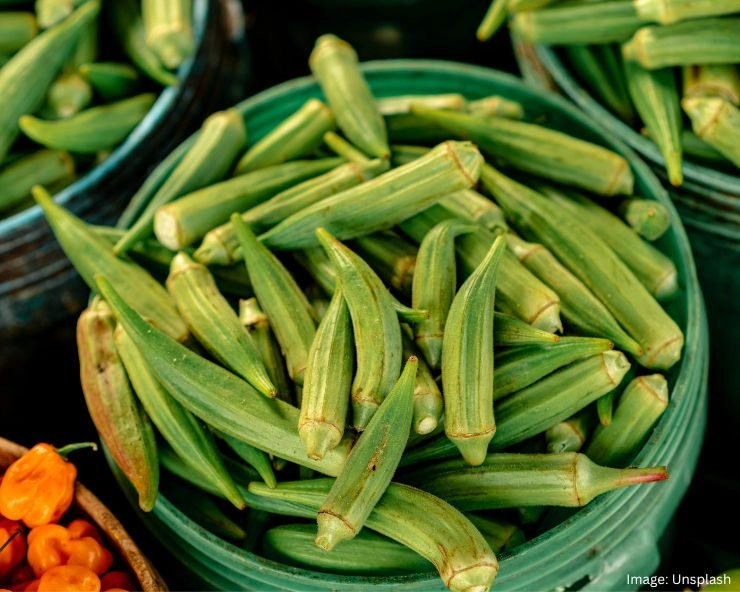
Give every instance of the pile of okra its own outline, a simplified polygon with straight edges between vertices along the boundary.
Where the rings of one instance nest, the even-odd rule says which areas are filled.
[[[572,72],[607,109],[654,141],[663,158],[668,179],[674,187],[683,184],[682,160],[685,155],[692,161],[717,170],[737,173],[740,162],[740,0],[609,0],[605,2],[544,0],[494,0],[478,35],[485,40],[510,16],[510,26],[514,35],[528,42],[559,47]]]
[[[614,488],[667,479],[667,467],[629,466],[669,403],[665,372],[680,361],[684,334],[661,304],[681,293],[675,264],[650,242],[670,228],[669,212],[659,203],[634,196],[634,176],[625,158],[603,147],[524,120],[525,106],[498,95],[469,100],[457,93],[374,98],[351,45],[329,33],[318,38],[308,64],[324,95],[310,100],[254,142],[239,110],[229,109],[209,115],[196,135],[158,166],[131,201],[120,228],[92,227],[58,206],[41,186],[32,190],[64,250],[94,294],[78,321],[77,336],[83,394],[112,466],[130,481],[143,512],[152,510],[161,491],[185,513],[226,540],[281,562],[334,573],[385,574],[436,570],[450,590],[488,590],[498,571],[497,553],[522,543],[549,507],[577,507]]]
[[[191,0],[111,0],[102,5],[101,0],[4,0],[0,2],[0,151],[0,219],[18,213],[34,203],[29,190],[38,183],[54,193],[73,183],[81,174],[105,160],[142,120],[154,103],[161,87],[177,85],[176,69],[195,51]]]

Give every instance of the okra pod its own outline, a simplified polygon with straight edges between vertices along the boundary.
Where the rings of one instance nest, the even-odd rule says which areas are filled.
[[[599,354],[612,349],[613,345],[609,339],[569,336],[562,336],[557,343],[519,346],[509,348],[495,355],[494,400],[498,399],[529,386],[552,372],[584,357]]]
[[[668,386],[665,377],[659,373],[654,375],[638,376],[629,383],[620,397],[610,424],[597,426],[584,453],[595,462],[616,467],[627,466],[648,437],[655,424],[668,406]]]
[[[4,97],[3,108],[0,112],[0,162],[4,159],[19,133],[18,121],[19,117],[33,112],[41,105],[48,87],[58,74],[83,31],[90,21],[96,17],[100,9],[100,3],[96,0],[92,0],[83,5],[65,20],[35,37],[15,54],[0,70],[0,96]]]
[[[166,286],[181,315],[198,341],[214,357],[269,398],[277,396],[276,388],[270,377],[257,347],[227,300],[219,291],[208,268],[192,260],[186,253],[180,252],[172,260]]]
[[[586,505],[599,495],[618,488],[669,479],[667,469],[663,466],[620,469],[602,466],[590,460],[585,454],[567,452],[546,454],[490,453],[481,467],[471,468],[456,460],[439,463],[408,477],[410,483],[418,483],[428,492],[441,498],[462,511],[533,506],[553,506],[578,507]]]
[[[496,553],[510,550],[526,542],[526,536],[522,530],[515,524],[498,519],[493,519],[472,513],[467,513],[466,517],[472,522],[485,538],[492,550]]]
[[[317,99],[309,99],[295,112],[247,149],[237,162],[235,169],[235,174],[240,175],[253,170],[299,158],[304,158],[314,152],[317,147],[321,145],[325,133],[335,129],[334,115],[327,105]]]
[[[54,202],[52,198],[43,188],[37,186],[32,189],[33,197],[41,207],[54,234],[65,253],[91,290],[97,290],[95,277],[98,273],[114,283],[118,288],[128,294],[133,307],[153,324],[178,341],[186,341],[189,335],[188,328],[178,313],[176,308],[165,288],[140,266],[127,259],[115,257],[112,253],[108,242],[95,234],[92,227],[61,206]]]
[[[596,423],[596,418],[591,408],[587,407],[573,416],[554,425],[545,432],[548,453],[579,452],[591,433]]]
[[[714,16],[725,15],[740,12],[740,0],[724,0],[720,2],[713,0],[634,0],[635,8],[639,16],[648,20],[655,21],[663,25],[668,25],[679,21]]]
[[[146,512],[153,508],[159,491],[159,469],[156,438],[149,418],[142,409],[133,391],[125,368],[117,351],[114,339],[115,319],[109,307],[96,297],[78,318],[76,329],[76,341],[79,359],[81,385],[87,408],[96,430],[115,463],[137,492],[139,508]]]
[[[471,189],[466,189],[451,194],[439,200],[439,205],[443,207],[457,217],[470,220],[492,232],[497,233],[508,229],[503,211],[490,199]]]
[[[296,249],[318,245],[314,230],[321,226],[341,240],[355,237],[389,228],[423,210],[444,194],[471,187],[478,179],[482,158],[477,148],[470,142],[447,141],[437,146],[420,159],[382,174],[361,184],[324,199],[290,216],[263,234],[259,239],[270,249]]]
[[[489,589],[498,571],[498,563],[494,554],[481,534],[463,514],[441,499],[421,490],[398,483],[391,483],[366,520],[367,527],[412,549],[433,563],[437,569],[445,585],[453,592],[466,592]],[[259,483],[250,484],[249,491],[257,498],[262,498],[267,502],[273,502],[272,508],[291,515],[310,516],[318,510],[332,484],[331,479],[318,479],[307,482],[280,483],[275,489],[270,489]]]
[[[430,148],[423,146],[419,146],[404,144],[393,144],[391,147],[391,164],[394,168],[414,161],[429,152]]]
[[[634,179],[629,165],[623,157],[603,147],[539,125],[497,117],[478,117],[469,114],[430,109],[416,105],[411,108],[415,114],[438,124],[457,136],[471,141],[489,154],[505,161],[520,170],[559,182],[589,190],[601,195],[632,194]],[[583,166],[584,162],[590,163],[586,170]]]
[[[476,36],[479,41],[486,41],[493,37],[495,33],[506,21],[509,11],[508,6],[511,0],[492,0],[476,32]]]
[[[0,168],[0,186],[3,190],[0,194],[0,212],[11,209],[31,195],[31,188],[35,185],[42,185],[47,186],[60,181],[73,178],[75,173],[75,162],[67,151],[42,149],[21,157]]]
[[[670,214],[667,208],[657,201],[637,198],[623,200],[619,205],[618,210],[620,215],[628,225],[631,228],[641,236],[647,240],[653,241],[658,239],[670,228],[671,222]]]
[[[524,108],[521,103],[498,95],[494,95],[467,102],[466,111],[471,114],[477,116],[493,116],[519,120],[524,119]]]
[[[392,143],[397,144],[424,144],[435,145],[449,139],[449,133],[443,128],[431,122],[425,120],[410,112],[384,116],[389,138]]]
[[[114,312],[118,320],[147,362],[157,379],[177,401],[211,427],[235,437],[276,456],[333,476],[337,475],[345,461],[351,445],[350,439],[346,438],[321,461],[314,461],[308,457],[296,429],[299,411],[281,400],[264,397],[246,382],[222,367],[198,355],[149,324],[127,304],[110,282],[103,277],[98,277],[99,290]]]
[[[412,288],[412,281],[415,274],[417,259],[417,248],[403,237],[390,230],[388,230],[356,238],[351,244],[358,253],[373,269],[387,286],[406,296],[411,296]],[[424,308],[414,305],[415,308]]]
[[[596,404],[596,410],[599,423],[604,426],[609,425],[612,421],[614,401],[617,394],[617,389],[616,389],[598,398]]]
[[[266,485],[270,487],[275,487],[277,483],[271,462],[268,454],[256,447],[250,444],[223,432],[216,431],[216,435],[242,460],[255,469]]]
[[[114,247],[114,252],[119,255],[125,253],[137,242],[150,234],[153,229],[154,214],[159,207],[181,196],[221,180],[228,174],[237,155],[241,150],[246,140],[246,131],[241,114],[232,109],[211,114],[203,123],[193,143],[187,149],[184,155],[155,192],[138,218],[124,236]],[[159,176],[156,169],[153,174]]]
[[[710,98],[693,97],[683,99],[682,106],[690,118],[694,132],[703,140],[713,147],[729,160],[734,163],[736,167],[740,167],[740,110],[729,102],[720,98]]]
[[[444,220],[436,225],[423,237],[418,250],[417,263],[412,282],[412,307],[429,310],[429,318],[413,325],[414,340],[432,369],[439,369],[442,357],[442,345],[445,325],[451,305],[457,289],[457,277],[455,255],[455,239],[458,235],[475,231],[477,227],[454,218]]]
[[[364,163],[371,161],[368,157],[339,135],[332,131],[327,131],[322,138],[325,145],[338,156],[344,158],[347,162]]]
[[[92,102],[93,96],[92,86],[75,71],[69,71],[61,74],[50,86],[47,92],[45,103],[40,112],[44,119],[65,119],[75,116],[85,109]],[[104,147],[108,150],[113,145]]]
[[[488,444],[494,436],[496,429],[493,407],[494,383],[494,356],[493,347],[494,313],[493,308],[499,263],[506,248],[506,238],[500,235],[494,242],[485,258],[457,291],[449,308],[443,337],[441,361],[441,374],[445,413],[445,434],[457,447],[467,464],[474,466],[481,464],[487,452]]]
[[[89,83],[97,95],[106,101],[114,101],[128,97],[134,94],[140,82],[139,72],[129,64],[121,62],[91,62],[80,65],[78,69],[79,74]]]
[[[639,363],[648,368],[669,368],[680,359],[684,339],[681,329],[637,279],[630,270],[590,227],[540,194],[506,177],[491,167],[486,165],[483,174],[484,184],[492,191],[509,218],[550,249],[553,254],[601,300],[631,337],[642,347],[643,353],[638,358]]]
[[[740,60],[740,49],[737,40],[740,35],[740,17],[716,17],[682,22],[668,25],[645,26],[636,31],[630,42],[634,49],[634,57],[644,68],[652,70],[673,66],[680,66],[696,64],[710,65],[715,64],[737,64]]]
[[[36,0],[34,7],[39,26],[44,29],[51,27],[62,21],[70,15],[76,7],[83,3],[83,0]]]
[[[298,432],[306,448],[308,456],[320,460],[325,456],[327,450],[334,448],[340,442],[344,433],[348,412],[354,365],[354,348],[351,320],[342,289],[336,288],[326,313],[319,324],[308,353],[298,424]]]
[[[318,529],[315,541],[318,546],[326,550],[331,550],[340,542],[353,538],[362,528],[368,516],[391,482],[409,436],[413,411],[413,394],[418,362],[414,356],[408,359],[400,376],[354,445],[341,472],[337,477],[319,510],[317,517]]]
[[[35,141],[47,147],[82,153],[92,153],[113,148],[128,136],[149,111],[156,99],[156,95],[152,93],[145,93],[131,98],[108,104],[85,109],[74,115],[62,120],[50,121],[43,120],[31,115],[24,115],[19,118],[18,124],[23,133]]]
[[[137,346],[120,323],[116,328],[115,339],[116,348],[126,369],[135,393],[141,403],[143,408],[163,438],[186,463],[190,464],[218,489],[235,507],[242,509],[245,505],[244,499],[227,471],[212,435],[191,412],[181,405],[156,378],[150,366],[147,356]]]
[[[315,335],[316,326],[309,302],[290,273],[277,258],[263,245],[257,239],[238,214],[231,215],[242,250],[247,270],[258,302],[267,315],[279,344],[285,355],[289,375],[298,385],[302,385],[310,347]]]
[[[442,419],[444,404],[442,394],[433,375],[431,370],[419,353],[409,332],[402,330],[402,343],[403,347],[402,354],[404,359],[408,359],[413,356],[417,358],[418,364],[413,396],[413,409],[412,432],[421,435],[429,434],[437,430]]]
[[[448,93],[450,94],[416,95],[400,95],[382,98],[376,100],[377,109],[384,116],[403,114],[410,113],[412,104],[420,104],[425,105],[431,108],[448,109],[460,111],[466,109],[466,101],[464,96],[458,93]]]
[[[39,26],[36,18],[34,14],[30,12],[16,11],[2,11],[0,14],[0,53],[6,53],[11,54],[19,50],[33,39],[39,33]]]
[[[146,44],[155,53],[166,68],[174,70],[195,53],[196,45],[192,24],[192,0],[142,0],[141,5],[142,18],[146,34]]]
[[[543,8],[552,4],[560,2],[562,0],[509,0],[509,8],[510,12],[530,11]]]
[[[284,219],[325,198],[360,184],[388,169],[388,162],[376,159],[363,164],[357,163],[345,163],[328,172],[298,184],[277,194],[265,202],[250,209],[242,214],[242,219],[256,233],[264,232]],[[242,259],[242,254],[233,225],[229,221],[211,230],[204,236],[200,246],[196,252],[196,259],[205,264],[225,265]]]
[[[377,107],[371,90],[358,66],[358,57],[351,45],[332,34],[324,34],[318,38],[309,58],[309,67],[319,83],[335,116],[337,126],[353,144],[371,156],[388,160],[390,154],[385,123]]]
[[[352,419],[354,427],[360,431],[364,429],[383,400],[396,382],[401,370],[402,342],[400,326],[390,293],[367,263],[323,228],[319,228],[316,233],[335,270],[338,283],[342,290],[351,316],[356,350],[356,370],[351,389]]]
[[[494,327],[494,346],[516,346],[540,344],[553,344],[559,342],[561,337],[551,332],[536,328],[526,323],[520,319],[507,313],[495,312]]]
[[[297,183],[324,173],[342,163],[341,159],[333,158],[290,162],[261,168],[202,188],[182,196],[158,208],[154,215],[154,233],[163,245],[175,251],[195,242],[215,226],[227,222],[233,212],[242,212],[262,203],[279,192],[291,188]]]
[[[688,65],[683,68],[683,97],[721,97],[736,106],[740,103],[740,69],[735,65],[718,64],[720,65]]]

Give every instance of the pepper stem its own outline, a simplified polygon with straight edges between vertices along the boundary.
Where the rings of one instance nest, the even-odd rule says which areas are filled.
[[[10,535],[7,540],[0,545],[0,554],[9,546],[13,539],[22,534],[22,530],[23,529],[19,528]]]
[[[81,449],[87,448],[91,448],[95,451],[97,451],[98,447],[97,443],[93,442],[80,442],[66,445],[60,448],[55,449],[57,453],[61,456],[65,458],[72,452]]]

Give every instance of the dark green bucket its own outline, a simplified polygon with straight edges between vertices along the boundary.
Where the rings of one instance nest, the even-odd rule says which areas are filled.
[[[493,586],[497,591],[575,589],[604,591],[638,589],[638,584],[628,584],[627,574],[649,577],[658,567],[661,559],[659,542],[691,480],[704,435],[706,411],[707,334],[704,308],[688,239],[669,198],[652,172],[625,144],[607,136],[569,102],[554,94],[534,91],[513,76],[485,68],[450,62],[422,60],[394,60],[364,63],[363,70],[376,97],[414,93],[429,94],[446,92],[461,93],[474,100],[494,93],[524,103],[528,117],[547,120],[548,125],[608,147],[626,156],[633,169],[639,194],[662,202],[672,214],[674,224],[657,245],[677,263],[682,293],[666,308],[685,333],[685,349],[682,360],[668,374],[671,403],[635,463],[641,466],[667,464],[671,476],[667,482],[617,490],[600,497],[551,530],[500,557],[500,571]],[[213,535],[189,519],[162,494],[152,512],[138,514],[155,538],[166,542],[186,582],[198,589],[270,591],[274,590],[327,591],[441,591],[445,589],[436,571],[393,577],[342,576],[295,568],[260,557]],[[316,81],[307,77],[287,82],[239,103],[252,141],[257,140],[311,97],[322,96]],[[123,479],[120,486],[129,491]]]

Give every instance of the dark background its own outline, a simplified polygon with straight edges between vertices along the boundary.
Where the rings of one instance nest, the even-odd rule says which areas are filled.
[[[309,74],[307,60],[315,38],[330,31],[351,42],[363,60],[390,58],[428,58],[464,61],[518,73],[506,30],[485,45],[475,40],[474,32],[488,4],[482,0],[384,2],[327,0],[276,2],[245,1],[243,14],[246,36],[241,58],[251,75],[247,88],[235,89],[234,96],[244,97],[288,79]],[[75,317],[41,332],[0,342],[0,435],[29,447],[42,440],[57,445],[98,439],[80,391],[75,336]],[[715,574],[740,564],[740,546],[738,542],[737,504],[740,497],[736,451],[723,449],[723,436],[713,429],[711,396],[707,445],[703,449],[696,476],[663,541],[664,559],[660,574],[704,575]],[[146,532],[114,482],[101,452],[81,451],[74,454],[80,480],[102,499],[117,515],[174,590],[189,587],[158,544]]]

